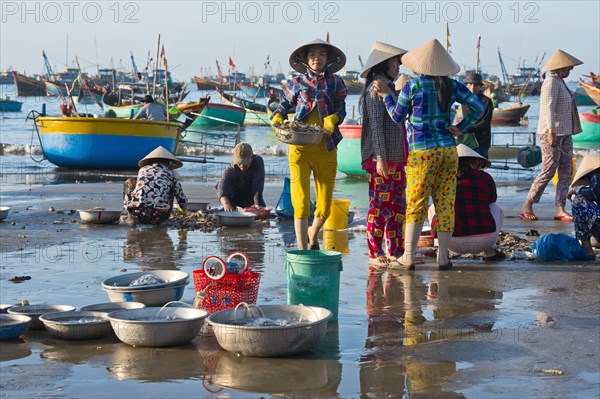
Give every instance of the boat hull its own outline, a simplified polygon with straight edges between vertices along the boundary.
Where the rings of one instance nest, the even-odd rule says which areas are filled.
[[[526,105],[503,109],[497,108],[493,109],[492,125],[516,125],[520,124],[521,118],[525,116],[531,105],[527,104]]]
[[[133,120],[113,118],[92,118],[40,117],[35,120],[39,127],[41,142],[44,154],[48,161],[59,167],[87,169],[138,169],[138,161],[157,147],[162,146],[171,152],[175,153],[181,128],[179,124],[145,120]]]
[[[340,132],[344,138],[338,145],[337,157],[338,169],[341,172],[349,176],[358,177],[362,177],[366,176],[366,172],[362,168],[361,143],[362,125],[340,125]]]
[[[600,115],[591,113],[579,113],[580,117],[582,129],[582,132],[572,137],[574,148],[600,148]]]
[[[21,112],[22,107],[22,103],[18,101],[6,100],[0,100],[0,112]]]
[[[228,127],[233,128],[238,127],[235,125],[243,125],[246,113],[246,110],[240,107],[223,104],[217,104],[209,103],[204,108],[198,117],[193,122],[188,129],[197,129],[211,127],[211,128],[220,127]]]

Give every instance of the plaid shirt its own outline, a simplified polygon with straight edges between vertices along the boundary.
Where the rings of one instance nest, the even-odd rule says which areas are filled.
[[[379,159],[394,162],[402,163],[406,162],[405,148],[406,136],[404,125],[395,123],[387,116],[385,107],[378,94],[374,89],[372,82],[365,92],[362,108],[363,121],[362,125],[361,148],[361,153],[362,161],[368,160],[372,157],[376,162]],[[378,79],[384,81],[393,91],[394,87],[392,82],[385,78],[383,75],[375,74],[374,79]]]
[[[576,106],[572,94],[566,85],[563,79],[553,74],[549,73],[542,85],[540,93],[540,111],[537,131],[540,135],[549,133],[553,133],[559,136],[568,135],[572,135],[574,128],[573,113],[576,112]]]
[[[338,75],[328,73],[316,75],[309,71],[305,74],[293,78],[288,84],[285,92],[285,96],[278,107],[274,112],[271,118],[276,114],[281,114],[285,120],[290,109],[295,106],[295,119],[301,122],[306,120],[311,111],[316,108],[321,121],[325,117],[336,113],[339,120],[332,135],[325,136],[325,144],[328,152],[332,151],[342,139],[342,136],[337,125],[341,124],[346,115],[345,103],[345,99],[347,95],[347,89],[342,79]]]
[[[496,202],[497,198],[497,193],[495,184],[493,178],[486,172],[477,170],[473,170],[470,174],[465,175],[457,179],[457,187],[455,203],[455,227],[453,236],[460,237],[496,232],[496,225],[490,210],[489,205]]]
[[[400,93],[396,103],[395,97],[391,94],[385,95],[384,102],[389,114],[396,123],[401,123],[409,114],[409,123],[407,129],[409,135],[408,140],[409,150],[417,150],[455,146],[456,143],[450,132],[445,129],[453,124],[450,118],[450,107],[445,111],[440,108],[437,101],[437,94],[440,87],[432,76],[420,75],[416,78],[410,80]],[[462,132],[480,119],[485,110],[485,105],[464,85],[455,80],[451,79],[452,87],[450,105],[455,102],[459,102],[469,108],[469,112],[456,127]]]

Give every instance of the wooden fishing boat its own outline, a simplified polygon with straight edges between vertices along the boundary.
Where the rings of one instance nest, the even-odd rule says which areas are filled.
[[[15,100],[10,99],[7,95],[4,99],[0,99],[0,112],[21,112],[22,106],[23,103]]]
[[[238,86],[245,97],[254,99],[259,98],[264,98],[269,96],[269,87],[259,86],[248,84],[242,82],[238,82]]]
[[[348,95],[362,94],[363,89],[365,84],[360,80],[360,72],[356,71],[346,71],[342,78],[348,90]]]
[[[203,78],[196,76],[195,75],[193,79],[196,84],[198,90],[202,90],[209,91],[219,88],[219,83]]]
[[[588,95],[596,105],[600,106],[600,88],[592,86],[592,85],[586,83],[582,80],[580,78],[580,84]]]
[[[113,92],[105,93],[102,98],[102,104],[104,111],[113,110],[117,118],[133,118],[139,111],[144,105],[140,103],[137,104],[119,105],[118,95]]]
[[[344,139],[338,144],[337,158],[338,168],[339,171],[349,176],[356,177],[362,177],[366,176],[366,172],[362,168],[361,143],[362,129],[362,125],[341,124],[339,127],[342,135]]]
[[[229,93],[226,93],[218,88],[217,91],[223,103],[244,108],[246,112],[244,121],[244,125],[262,126],[266,126],[270,125],[269,115],[267,113],[267,106],[253,101],[241,98]]]
[[[50,117],[41,116],[34,119],[39,129],[41,146],[46,160],[59,167],[88,169],[137,169],[139,160],[157,147],[162,146],[171,152],[175,153],[181,130],[181,124],[147,120],[135,120],[116,118],[58,117]]]
[[[243,125],[246,113],[245,109],[240,107],[226,104],[208,103],[203,109],[202,111],[189,127],[188,130],[198,130],[206,128],[236,128]]]
[[[13,80],[17,96],[21,97],[26,96],[32,96],[41,97],[46,95],[46,93],[44,81],[34,79],[18,73],[14,71],[12,71]]]
[[[600,115],[592,112],[586,112],[584,113],[579,113],[582,128],[582,132],[572,137],[574,148],[600,148]]]
[[[494,108],[493,112],[492,121],[492,125],[516,125],[520,124],[521,120],[525,115],[530,108],[530,104],[508,103],[501,103],[499,108]]]
[[[573,93],[574,98],[576,105],[581,106],[591,106],[595,105],[595,103],[590,97],[585,90],[581,84],[579,85],[578,85]]]

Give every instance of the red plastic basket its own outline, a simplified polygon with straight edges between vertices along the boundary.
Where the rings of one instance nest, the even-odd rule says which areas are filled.
[[[215,279],[215,276],[210,276],[202,269],[193,271],[193,276],[194,286],[196,293],[201,293],[203,298],[199,306],[204,308],[211,314],[218,311],[233,308],[243,301],[250,304],[255,304],[257,300],[260,280],[260,274],[256,272],[251,272],[247,267],[236,274],[228,273],[226,268],[222,277]]]

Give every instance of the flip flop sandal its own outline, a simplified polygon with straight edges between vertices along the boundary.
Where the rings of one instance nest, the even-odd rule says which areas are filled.
[[[382,269],[388,267],[390,263],[388,259],[385,257],[378,257],[376,258],[369,258],[368,263],[369,265],[375,267],[373,268]]]

